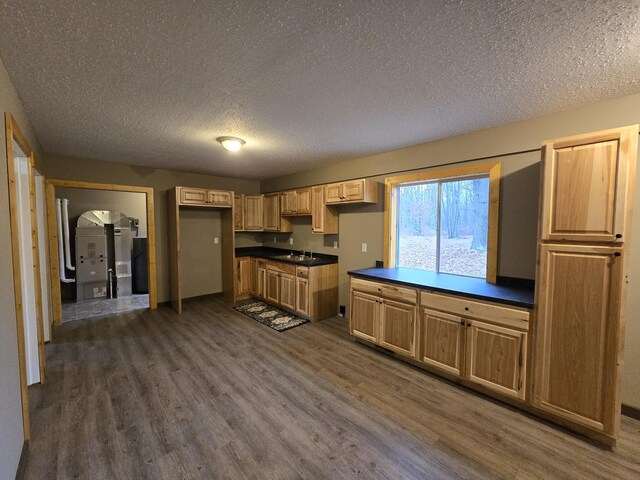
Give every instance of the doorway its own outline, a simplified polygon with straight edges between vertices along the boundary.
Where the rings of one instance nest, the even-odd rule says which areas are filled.
[[[155,253],[155,230],[153,188],[61,180],[46,180],[50,259],[50,275],[53,280],[51,293],[54,324],[59,325],[64,321],[107,315],[140,308],[157,308]],[[133,280],[133,263],[137,261],[138,270],[143,269],[145,293],[133,293],[141,291]],[[144,261],[137,257],[135,248],[130,255],[130,261],[118,256],[118,252],[129,252],[136,243],[144,243]]]

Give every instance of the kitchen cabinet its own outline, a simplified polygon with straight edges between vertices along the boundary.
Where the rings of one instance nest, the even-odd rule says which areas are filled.
[[[422,307],[421,311],[422,321],[422,352],[420,360],[424,363],[435,367],[448,373],[459,376],[463,375],[463,356],[465,324],[461,316],[437,311]]]
[[[263,197],[263,230],[269,232],[292,232],[292,226],[289,220],[281,216],[280,196],[277,192],[273,194],[265,194]]]
[[[525,390],[527,332],[470,319],[466,323],[467,336],[466,341],[466,369],[465,376],[470,380],[487,388],[509,396],[524,400]]]
[[[401,354],[414,357],[416,352],[415,347],[417,307],[417,290],[358,279],[351,279],[350,333],[375,343]]]
[[[244,206],[244,202],[243,197],[245,196],[237,193],[234,197],[234,204],[233,208],[234,216],[233,218],[234,222],[234,231],[242,231],[244,228],[244,212],[243,214]]]
[[[538,244],[538,263],[536,298],[538,313],[536,332],[535,390],[533,394],[533,405],[563,424],[610,445],[615,445],[618,436],[620,417],[620,361],[622,357],[623,304],[629,269],[626,247],[629,237],[637,155],[638,125],[558,139],[543,143],[540,238]]]
[[[178,193],[179,205],[210,206],[220,208],[231,208],[233,203],[233,192],[227,191],[206,189],[186,187],[176,187]]]
[[[631,204],[637,146],[638,130],[636,126],[551,141],[544,144],[542,210],[542,240],[557,241],[604,242],[624,243],[627,206]]]
[[[263,220],[264,222],[263,213],[263,195],[244,195],[243,214],[244,223],[243,226],[243,230],[248,231],[264,231]]]
[[[368,179],[361,179],[329,184],[325,186],[325,203],[330,204],[368,203],[377,203],[378,199],[378,182]]]
[[[295,294],[296,302],[295,309],[297,313],[306,316],[310,316],[310,310],[309,306],[310,302],[309,275],[309,267],[296,267],[296,287],[295,285],[296,290]]]
[[[422,291],[420,300],[422,320],[420,339],[421,347],[421,360],[426,364],[437,368],[447,373],[460,376],[474,383],[501,394],[521,400],[525,400],[527,373],[527,351],[530,314],[528,310],[454,296]]]
[[[263,195],[243,195],[234,195],[234,231],[263,231]]]
[[[253,282],[252,277],[253,272],[251,258],[249,257],[240,257],[236,259],[236,298],[240,297],[243,298],[249,297],[252,291],[252,286]]]
[[[611,435],[615,434],[620,406],[616,393],[618,378],[618,362],[620,346],[620,294],[622,286],[623,247],[543,244],[540,250],[539,294],[538,298],[539,312],[537,336],[536,387],[534,402],[540,408],[568,420]]]
[[[311,192],[312,233],[321,234],[338,234],[338,213],[334,207],[326,205],[325,200],[325,188],[323,185],[312,187]]]
[[[280,304],[283,306],[292,310],[295,310],[296,306],[296,276],[291,274],[285,273],[280,273]]]
[[[280,273],[276,270],[271,269],[269,265],[266,271],[266,293],[265,298],[270,301],[279,305],[280,301]]]
[[[254,259],[255,265],[255,270],[256,278],[255,276],[254,295],[262,299],[266,298],[266,261],[263,259]]]
[[[282,192],[280,200],[282,204],[281,213],[283,215],[311,215],[311,188],[304,188],[290,191]]]

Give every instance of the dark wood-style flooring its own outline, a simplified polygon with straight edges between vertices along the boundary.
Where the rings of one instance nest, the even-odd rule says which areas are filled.
[[[613,452],[604,450],[562,430],[429,375],[351,340],[344,319],[336,318],[278,333],[236,312],[227,300],[216,298],[185,303],[185,313],[178,315],[168,308],[69,323],[56,330],[54,343],[47,346],[47,383],[31,387],[32,439],[24,479],[176,479],[183,478],[222,479],[395,479],[480,478],[533,479],[640,479],[640,422],[623,417],[620,446]]]

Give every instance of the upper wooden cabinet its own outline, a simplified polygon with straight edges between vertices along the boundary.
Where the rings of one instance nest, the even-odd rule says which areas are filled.
[[[543,145],[543,186],[542,239],[554,241],[625,242],[625,227],[630,211],[632,187],[635,177],[635,157],[637,153],[638,125],[565,138],[547,142]]]
[[[286,218],[282,218],[281,214],[280,199],[280,193],[274,193],[272,194],[267,194],[263,195],[263,227],[264,231],[277,232],[292,232],[292,225]]]
[[[378,199],[378,182],[368,179],[359,179],[350,181],[330,184],[326,185],[325,200],[326,204],[366,203],[377,203]]]
[[[243,214],[243,222],[244,220],[243,229],[246,231],[263,231],[264,227],[263,224],[264,220],[263,211],[263,195],[244,195]]]
[[[311,192],[312,233],[331,234],[338,234],[338,214],[334,207],[328,206],[325,203],[325,186],[318,186],[312,187]]]
[[[176,187],[179,193],[179,205],[208,206],[222,208],[231,208],[233,204],[234,198],[233,192],[229,191],[215,190],[185,187]]]
[[[540,259],[536,354],[536,387],[533,401],[537,407],[573,422],[613,436],[617,433],[620,409],[618,384],[619,378],[618,364],[621,332],[619,322],[622,277],[621,272],[624,256],[622,247],[544,244],[540,250]]]
[[[244,206],[243,195],[237,194],[234,197],[234,204],[233,208],[234,218],[234,231],[241,231],[244,229],[243,206]]]
[[[281,215],[311,215],[311,188],[304,188],[295,190],[283,192],[281,194]]]

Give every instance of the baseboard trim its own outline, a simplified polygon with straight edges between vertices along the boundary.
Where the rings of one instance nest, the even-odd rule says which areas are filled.
[[[24,441],[19,462],[18,467],[16,473],[16,480],[21,479],[24,475],[27,462],[29,446],[29,441]]]
[[[640,408],[633,407],[628,405],[622,404],[621,409],[621,413],[626,416],[638,420],[640,420]]]

